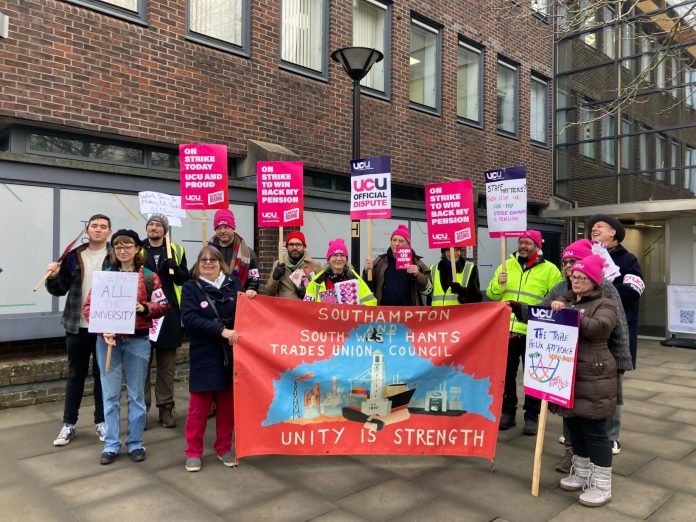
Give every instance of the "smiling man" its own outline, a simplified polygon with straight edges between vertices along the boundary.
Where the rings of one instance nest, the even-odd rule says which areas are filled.
[[[538,304],[551,289],[563,279],[558,267],[544,259],[542,249],[542,237],[540,231],[528,230],[518,239],[518,250],[508,258],[505,264],[498,267],[485,292],[492,301],[520,301],[531,305]],[[511,314],[506,373],[502,411],[499,430],[507,430],[516,424],[516,411],[518,401],[516,391],[516,379],[520,358],[524,361],[526,342],[527,325],[516,318],[515,314]],[[525,394],[524,409],[524,435],[536,435],[541,401]]]

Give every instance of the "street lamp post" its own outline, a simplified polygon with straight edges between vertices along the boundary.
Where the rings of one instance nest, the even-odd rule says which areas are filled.
[[[352,142],[352,159],[356,160],[360,159],[360,82],[368,73],[373,65],[383,59],[384,55],[379,50],[362,47],[346,47],[334,51],[331,55],[333,60],[340,63],[352,81],[353,97]],[[359,271],[360,263],[360,221],[351,221],[351,263],[355,269]]]

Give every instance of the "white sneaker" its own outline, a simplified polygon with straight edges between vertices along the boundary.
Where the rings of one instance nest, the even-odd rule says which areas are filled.
[[[561,435],[560,437],[559,435],[558,442],[561,444],[565,444],[565,439],[564,435]]]
[[[75,430],[74,425],[68,424],[63,424],[60,432],[57,438],[53,442],[53,446],[63,446],[67,445],[70,441],[76,434]]]
[[[612,441],[612,453],[613,455],[617,455],[620,454],[621,450],[621,446],[618,440],[614,441]]]
[[[95,424],[95,432],[101,442],[105,442],[105,425],[104,421],[99,423]]]

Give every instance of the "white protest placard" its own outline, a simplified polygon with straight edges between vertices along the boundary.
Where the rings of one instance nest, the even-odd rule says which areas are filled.
[[[687,333],[696,334],[696,286],[684,285],[670,285],[668,287],[668,328],[671,333]]]
[[[605,265],[603,269],[603,277],[612,283],[616,277],[620,276],[620,268],[615,264],[606,247],[603,243],[596,241],[592,241],[592,253],[599,255],[604,259]]]
[[[149,331],[149,337],[150,341],[157,342],[162,326],[164,320],[164,316],[152,320],[152,325]],[[160,288],[153,291],[150,300],[152,302],[166,302],[167,299],[162,288]]]
[[[527,340],[524,364],[524,393],[567,408],[572,408],[578,337],[579,315],[577,310],[564,309],[555,313],[548,307],[529,306],[529,319],[527,329]]]
[[[380,156],[355,160],[351,160],[351,193],[350,216],[351,220],[386,218],[391,218],[391,169],[389,156]]]
[[[186,218],[185,210],[181,209],[181,197],[173,195],[165,194],[152,191],[144,191],[138,193],[141,214],[151,214],[160,213],[165,215],[170,218],[171,225],[171,218]]]
[[[89,323],[88,331],[92,333],[110,333],[133,334],[135,329],[137,295],[139,274],[135,272],[97,271],[93,273]]]

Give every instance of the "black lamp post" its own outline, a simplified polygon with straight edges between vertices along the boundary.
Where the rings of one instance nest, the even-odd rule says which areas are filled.
[[[360,47],[346,47],[334,51],[331,55],[333,60],[340,63],[352,81],[353,95],[353,102],[352,159],[356,160],[360,159],[360,82],[368,73],[373,65],[384,58],[384,54],[375,49]],[[359,271],[360,263],[360,221],[351,221],[351,263],[355,269]]]

